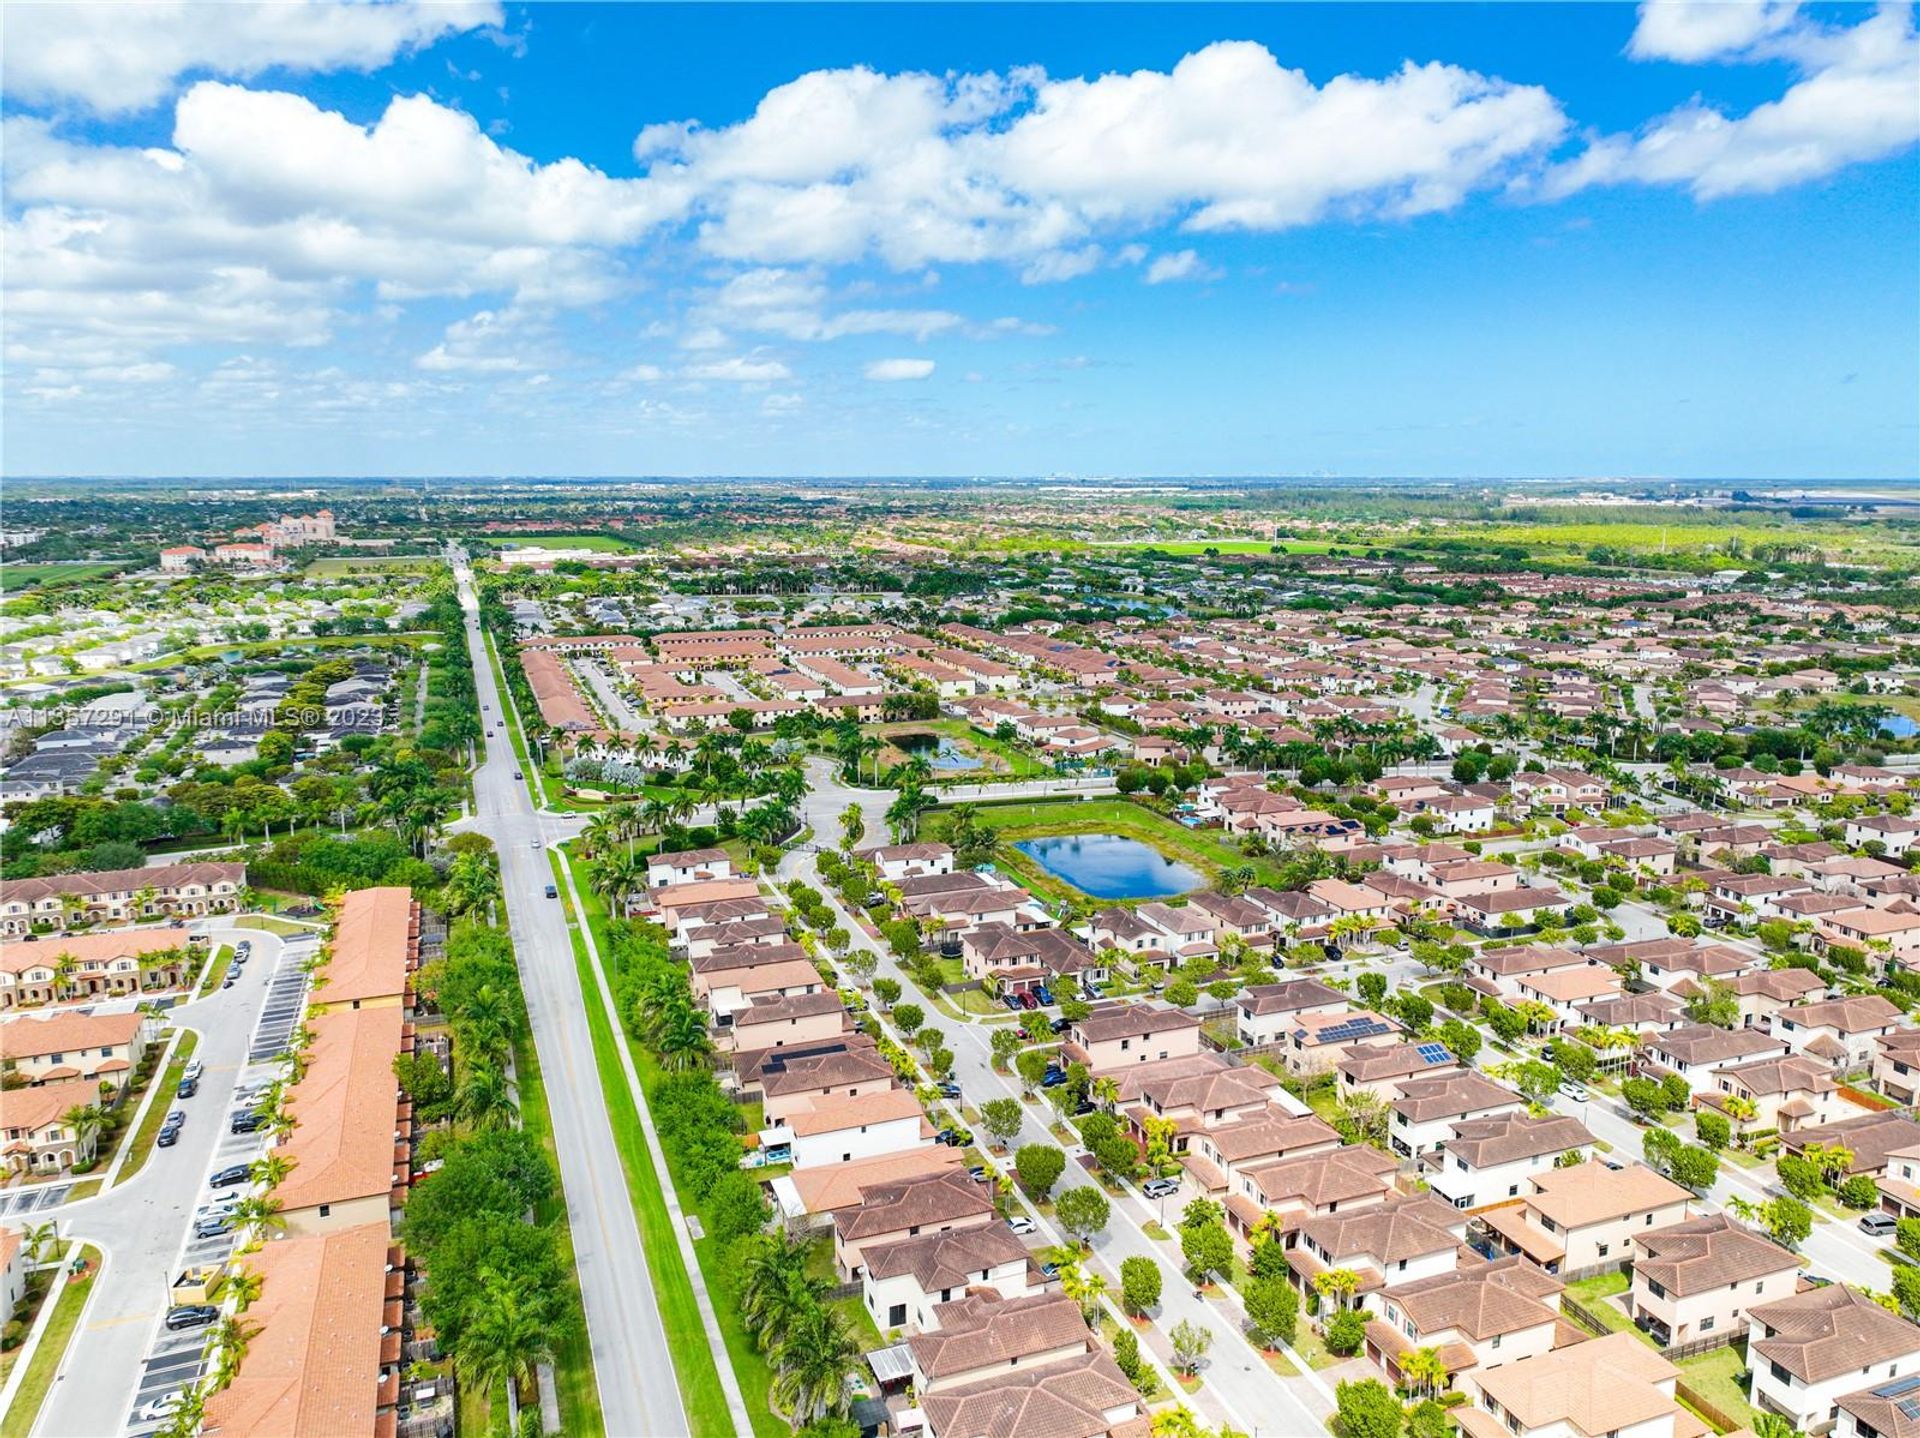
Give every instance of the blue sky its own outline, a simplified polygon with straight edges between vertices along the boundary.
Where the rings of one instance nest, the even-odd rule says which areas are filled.
[[[845,6],[299,4],[37,7],[6,12],[6,469],[13,474],[1240,474],[1915,477],[1920,470],[1920,50],[1911,9],[1753,5]]]

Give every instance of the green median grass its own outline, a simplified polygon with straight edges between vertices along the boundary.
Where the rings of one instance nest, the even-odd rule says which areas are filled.
[[[584,917],[573,910],[560,855],[550,854],[556,882],[568,904],[570,937],[608,1116],[629,1188],[654,1293],[666,1331],[678,1339],[673,1348],[676,1376],[693,1433],[720,1434],[733,1431],[732,1417],[710,1347],[703,1339],[705,1327],[681,1254],[650,1149],[619,1058],[618,1043],[624,1042],[600,997],[592,964],[579,926]],[[636,1047],[629,1047],[643,1086],[649,1077],[645,1054]],[[721,1296],[709,1278],[709,1287],[724,1330],[729,1318],[720,1313]],[[784,1423],[765,1428],[767,1438],[788,1432]],[[582,903],[596,903],[582,886]],[[604,937],[603,923],[596,927],[596,937]]]
[[[10,1407],[0,1422],[0,1438],[26,1438],[32,1431],[51,1386],[55,1372],[71,1342],[99,1271],[100,1251],[92,1246],[79,1246],[79,1257],[91,1266],[88,1274],[77,1282],[66,1282],[63,1276],[75,1253],[74,1245],[67,1246],[60,1273],[54,1277],[55,1290],[44,1300],[57,1304],[40,1342],[31,1359]]]
[[[154,1097],[139,1128],[132,1137],[132,1148],[122,1169],[118,1182],[123,1183],[134,1177],[152,1154],[157,1133],[169,1110],[172,1096],[176,1090],[186,1066],[197,1046],[198,1036],[196,1031],[189,1029],[183,1031],[173,1056],[163,1073],[158,1076]]]

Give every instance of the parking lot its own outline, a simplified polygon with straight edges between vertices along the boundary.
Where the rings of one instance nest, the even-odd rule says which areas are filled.
[[[157,1150],[129,1182],[59,1213],[62,1230],[105,1249],[105,1267],[33,1433],[58,1438],[86,1438],[115,1433],[149,1435],[164,1427],[165,1418],[137,1416],[154,1400],[187,1388],[202,1374],[211,1326],[175,1332],[164,1327],[172,1281],[186,1269],[218,1267],[230,1257],[236,1239],[232,1232],[194,1238],[193,1227],[215,1196],[207,1179],[223,1168],[249,1164],[266,1150],[264,1134],[232,1134],[230,1118],[278,1076],[289,1039],[302,1013],[309,978],[302,967],[319,940],[307,933],[283,939],[263,932],[227,929],[218,942],[249,941],[252,953],[232,983],[178,1009],[172,1018],[201,1034],[195,1056],[204,1066],[197,1093],[184,1099],[163,1090],[152,1101],[184,1115],[177,1143]],[[243,1198],[252,1186],[243,1182],[226,1191]]]

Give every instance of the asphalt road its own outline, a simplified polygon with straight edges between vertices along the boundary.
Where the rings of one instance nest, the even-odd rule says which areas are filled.
[[[169,1334],[159,1326],[169,1303],[169,1281],[187,1265],[222,1262],[232,1250],[232,1235],[199,1241],[189,1237],[190,1220],[211,1195],[204,1180],[215,1169],[256,1159],[266,1146],[262,1137],[229,1135],[226,1122],[238,1082],[266,1082],[279,1071],[273,1061],[297,1021],[305,980],[297,965],[314,950],[311,939],[282,940],[261,930],[208,929],[214,946],[250,938],[254,955],[236,985],[170,1011],[175,1024],[198,1031],[197,1055],[205,1070],[196,1096],[176,1103],[170,1090],[153,1089],[152,1103],[181,1107],[188,1116],[178,1144],[155,1150],[135,1176],[96,1197],[32,1215],[35,1221],[57,1220],[62,1234],[100,1246],[105,1257],[83,1320],[62,1362],[33,1433],[41,1438],[97,1438],[108,1434],[152,1432],[156,1423],[132,1424],[131,1411],[150,1398],[188,1386],[198,1372],[205,1333]]]
[[[471,573],[461,564],[456,571],[487,740],[484,759],[474,774],[475,816],[464,824],[493,839],[499,853],[504,897],[523,982],[532,1034],[545,1082],[606,1430],[616,1438],[643,1438],[690,1433],[636,1218],[608,1116],[562,903],[545,895],[555,878],[546,846],[578,832],[579,820],[537,813],[526,785],[513,777],[517,764],[503,721],[504,703],[486,656]]]

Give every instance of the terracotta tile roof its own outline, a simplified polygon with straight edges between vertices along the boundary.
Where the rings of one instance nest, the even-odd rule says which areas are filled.
[[[1458,1122],[1451,1126],[1453,1135],[1441,1145],[1449,1155],[1464,1158],[1471,1166],[1482,1168],[1588,1146],[1594,1142],[1593,1136],[1578,1120],[1564,1114],[1535,1118],[1521,1111]]]
[[[385,1222],[273,1241],[247,1261],[264,1282],[247,1318],[259,1327],[231,1386],[208,1399],[203,1432],[243,1438],[326,1438],[375,1430],[390,1237]]]
[[[1636,1235],[1635,1279],[1646,1278],[1681,1298],[1785,1271],[1797,1272],[1799,1261],[1795,1255],[1722,1214],[1716,1213]]]
[[[1797,1155],[1810,1144],[1841,1145],[1855,1154],[1849,1173],[1874,1173],[1885,1167],[1889,1153],[1920,1143],[1920,1125],[1896,1112],[1866,1115],[1816,1127],[1798,1128],[1782,1136],[1783,1147]]]
[[[1281,1160],[1246,1171],[1270,1205],[1294,1200],[1309,1208],[1321,1208],[1335,1203],[1348,1204],[1370,1195],[1384,1197],[1392,1191],[1391,1176],[1398,1164],[1391,1156],[1365,1145]]]
[[[991,1367],[1004,1369],[1019,1358],[1087,1343],[1087,1329],[1076,1302],[1060,1293],[1042,1293],[1009,1300],[989,1289],[937,1307],[938,1330],[912,1335],[906,1340],[920,1373],[931,1380]]]
[[[985,1185],[975,1184],[963,1169],[948,1169],[862,1189],[858,1205],[835,1211],[834,1221],[842,1240],[852,1240],[903,1231],[912,1226],[948,1222],[992,1213],[993,1206]]]
[[[1411,1122],[1419,1123],[1452,1115],[1463,1115],[1479,1110],[1524,1106],[1525,1100],[1517,1093],[1472,1070],[1426,1078],[1411,1079],[1399,1085],[1396,1096],[1388,1106],[1397,1113],[1405,1114]]]
[[[1076,1036],[1084,1043],[1095,1043],[1119,1038],[1141,1036],[1183,1029],[1198,1029],[1199,1020],[1178,1010],[1142,1004],[1123,1004],[1090,1014],[1076,1026]]]
[[[413,947],[410,936],[417,931],[417,908],[408,887],[384,887],[351,891],[345,896],[330,944],[330,958],[324,970],[327,982],[314,990],[314,1002],[331,1006],[359,1000],[400,996],[406,989]]]
[[[924,1112],[916,1095],[910,1090],[896,1088],[852,1096],[840,1095],[821,1098],[788,1114],[783,1122],[798,1136],[816,1135],[909,1118],[920,1118]]]
[[[1527,1199],[1527,1207],[1550,1217],[1564,1229],[1582,1227],[1598,1222],[1684,1203],[1692,1196],[1689,1191],[1642,1165],[1630,1163],[1616,1170],[1593,1159],[1579,1165],[1542,1172],[1534,1177],[1535,1194]]]
[[[958,1171],[964,1177],[960,1152],[946,1145],[932,1145],[845,1164],[824,1164],[796,1171],[787,1177],[806,1213],[856,1212],[864,1191],[875,1191],[911,1178]]]
[[[1401,1285],[1392,1290],[1391,1300],[1407,1312],[1422,1336],[1419,1342],[1430,1342],[1433,1334],[1456,1330],[1475,1341],[1554,1323],[1555,1311],[1509,1280],[1518,1265],[1497,1268],[1489,1265],[1437,1275]]]
[[[1533,1429],[1564,1422],[1583,1434],[1605,1434],[1676,1413],[1678,1404],[1657,1385],[1676,1379],[1678,1370],[1633,1334],[1617,1333],[1490,1370],[1478,1377],[1484,1395],[1518,1418],[1524,1429]]]
[[[88,1014],[77,1012],[61,1012],[43,1016],[16,1015],[0,1023],[0,1059],[16,1060],[61,1053],[78,1055],[78,1051],[128,1045],[148,1021],[142,1013]]]
[[[1837,1405],[1856,1418],[1859,1432],[1872,1431],[1886,1438],[1920,1438],[1920,1416],[1910,1416],[1904,1403],[1915,1395],[1902,1385],[1909,1380],[1898,1379],[1879,1383],[1874,1387],[1843,1395],[1837,1401]]]
[[[1747,1318],[1762,1325],[1762,1336],[1751,1341],[1756,1353],[1787,1368],[1805,1384],[1820,1383],[1872,1365],[1920,1353],[1920,1329],[1842,1284],[1836,1283],[1747,1309]]]
[[[1301,1233],[1339,1261],[1350,1256],[1366,1256],[1383,1265],[1457,1247],[1461,1239],[1451,1230],[1466,1221],[1463,1215],[1427,1195],[1404,1198],[1349,1214],[1333,1214],[1312,1218],[1301,1224]]]
[[[164,891],[191,886],[211,887],[220,883],[245,885],[246,864],[225,862],[192,862],[125,870],[81,872],[45,877],[0,881],[0,902],[32,902],[66,893],[89,895],[113,893],[133,894],[146,887]]]
[[[965,1288],[996,1267],[1027,1262],[1027,1248],[1003,1223],[988,1224],[920,1235],[897,1242],[863,1249],[863,1262],[869,1273],[878,1278],[891,1278],[911,1273],[924,1293]]]
[[[297,1124],[280,1150],[296,1164],[276,1192],[287,1211],[390,1192],[395,1180],[394,1156],[399,1090],[391,1065],[401,1049],[405,1016],[398,1006],[332,1011],[309,1018],[315,1037],[306,1075],[287,1092],[286,1108]]]
[[[70,954],[81,966],[173,950],[186,951],[189,937],[182,930],[163,927],[142,927],[110,930],[83,934],[51,935],[35,942],[0,942],[0,972],[19,974],[32,967],[53,967],[59,957]]]
[[[1138,1415],[1138,1394],[1106,1353],[1094,1352],[1064,1362],[925,1395],[921,1404],[933,1432],[976,1438],[1101,1438],[1122,1431],[1122,1424]],[[1127,1419],[1108,1419],[1106,1413],[1124,1409]]]

